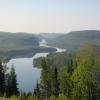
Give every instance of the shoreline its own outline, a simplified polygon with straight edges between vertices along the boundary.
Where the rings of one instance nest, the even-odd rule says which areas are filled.
[[[18,50],[6,52],[0,52],[0,56],[2,57],[6,57],[10,59],[15,58],[29,58],[33,57],[36,53],[41,53],[48,52],[46,53],[52,52],[50,53],[58,51],[56,49],[56,48],[47,47],[49,48],[45,47],[37,47],[39,48],[34,48],[27,50]]]

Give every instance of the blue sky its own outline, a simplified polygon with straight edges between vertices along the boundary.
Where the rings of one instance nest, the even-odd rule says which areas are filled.
[[[49,32],[66,32],[80,30],[100,30],[100,0],[0,0],[0,31],[19,32],[28,32],[32,33]]]

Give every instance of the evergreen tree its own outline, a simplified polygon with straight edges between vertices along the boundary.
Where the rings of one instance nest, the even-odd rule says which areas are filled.
[[[47,63],[45,59],[42,59],[42,63],[41,64],[42,68],[41,73],[41,84],[42,92],[42,96],[45,97],[46,100],[47,100],[47,99],[51,94],[51,81],[50,68],[51,67],[47,66]]]
[[[38,97],[39,100],[41,96],[40,86],[39,88],[39,85],[37,81],[37,85],[35,91],[34,89],[34,94],[33,95]]]
[[[0,94],[3,95],[5,91],[5,73],[4,68],[2,64],[2,61],[0,59]]]
[[[57,96],[59,95],[59,86],[58,73],[58,72],[56,67],[52,69],[51,80],[51,87],[52,95]]]
[[[71,58],[69,58],[67,62],[67,72],[72,75],[74,69],[73,64],[73,59]]]
[[[96,67],[94,63],[95,61],[94,53],[95,53],[93,48],[89,45],[88,47],[88,45],[86,46],[79,51],[81,52],[78,52],[77,62],[78,66],[77,67],[74,71],[73,76],[72,74],[73,88],[73,93],[72,97],[74,97],[71,99],[76,100],[97,100],[97,92],[98,88],[99,88],[97,84],[97,80],[95,78],[95,70],[94,70]]]
[[[66,67],[61,69],[59,77],[60,77],[60,93],[61,93],[67,96],[68,97],[70,97],[72,87],[72,83],[70,78],[70,74],[67,72]]]
[[[8,97],[12,95],[11,90],[11,78],[9,72],[6,76],[6,96]]]
[[[9,94],[14,95],[18,95],[19,92],[17,87],[17,83],[16,74],[14,66],[12,66],[10,73],[10,78],[9,76],[10,81],[9,79],[10,83],[10,86],[11,90],[10,91],[11,93]]]

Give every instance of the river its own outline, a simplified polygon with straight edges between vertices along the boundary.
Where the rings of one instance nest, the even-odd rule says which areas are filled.
[[[33,60],[40,57],[45,57],[50,53],[37,53],[31,58],[15,58],[10,60],[7,64],[7,65],[10,69],[13,64],[16,70],[17,77],[18,87],[20,92],[33,92],[36,86],[38,80],[38,82],[40,82],[41,70],[42,69],[36,68],[33,64]],[[48,46],[45,40],[43,40],[40,42],[40,46],[50,47],[52,46]],[[56,48],[57,51],[55,52],[62,52],[67,50],[63,49],[62,49],[55,47],[52,48]]]

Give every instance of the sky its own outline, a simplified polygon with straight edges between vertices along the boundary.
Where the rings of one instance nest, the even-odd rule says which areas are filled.
[[[64,33],[72,31],[83,30],[100,30],[100,0],[0,0],[0,31],[15,32],[19,32],[38,33]]]

